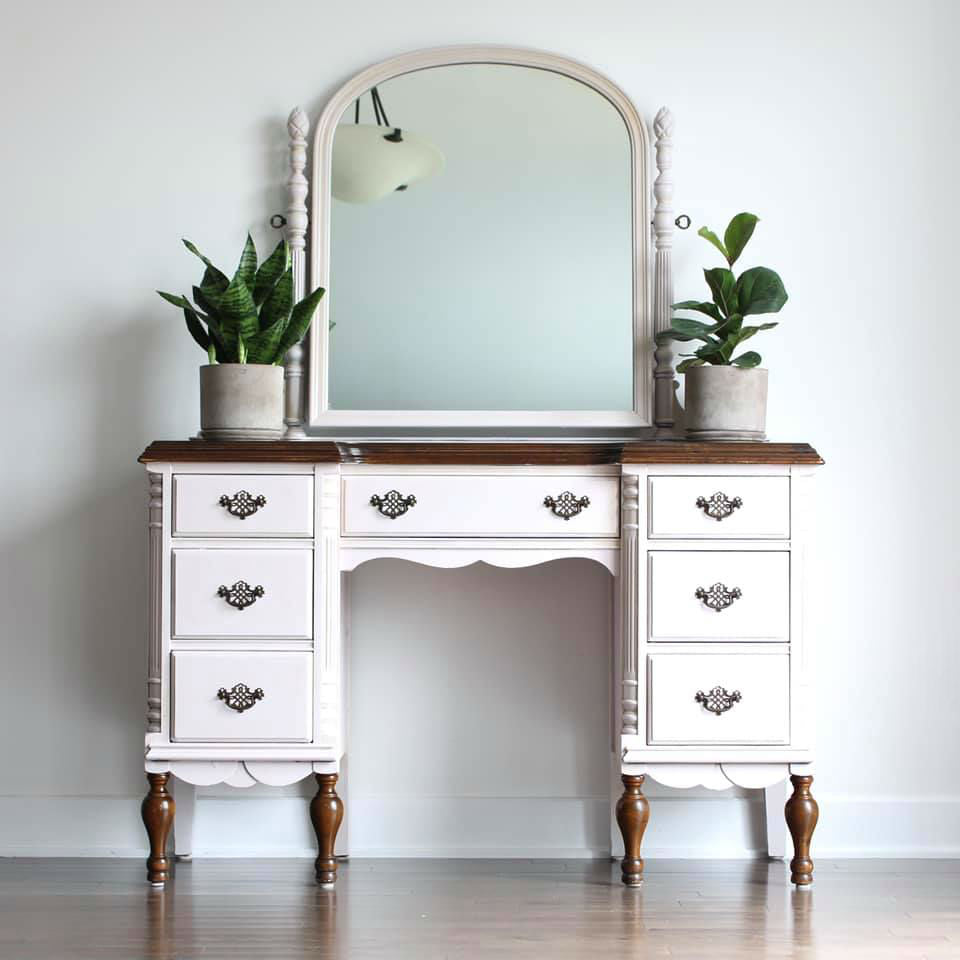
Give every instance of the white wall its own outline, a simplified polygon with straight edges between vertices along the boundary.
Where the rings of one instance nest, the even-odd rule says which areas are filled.
[[[814,441],[829,461],[820,479],[822,552],[814,575],[821,599],[812,622],[820,637],[819,852],[960,853],[957,585],[957,451],[950,338],[956,323],[951,303],[958,215],[957,6],[950,2],[676,2],[646,9],[636,2],[451,4],[425,0],[396,4],[241,3],[75,4],[38,1],[7,13],[0,39],[3,102],[3,263],[6,427],[0,508],[0,853],[143,852],[141,827],[145,572],[143,476],[134,458],[153,437],[185,437],[197,427],[197,349],[153,288],[183,288],[196,272],[176,238],[188,235],[220,260],[233,260],[248,225],[267,244],[266,219],[284,206],[285,114],[298,100],[314,114],[334,87],[360,66],[406,49],[459,41],[492,41],[554,49],[593,64],[627,89],[647,118],[667,102],[677,114],[677,209],[715,227],[744,207],[762,215],[752,254],[780,270],[792,295],[780,328],[757,343],[772,373],[770,424],[776,438]],[[413,791],[507,797],[503,804],[465,806],[488,850],[512,845],[511,810],[539,788],[566,797],[601,797],[596,770],[574,742],[558,772],[534,783],[529,774],[543,760],[520,744],[506,771],[479,717],[475,727],[491,776],[447,768],[443,784],[411,759],[407,779],[385,784],[404,756],[373,758],[376,731],[400,722],[389,709],[358,724],[356,809],[385,809]],[[356,697],[375,698],[384,625],[414,579],[448,602],[410,612],[397,635],[436,648],[449,631],[459,603],[473,638],[494,571],[402,572],[390,588],[385,565],[370,565],[355,580]],[[199,809],[200,848],[244,853],[307,851],[305,803],[294,790],[205,795]],[[648,844],[658,852],[741,852],[760,845],[755,804],[726,794],[687,799],[658,790]],[[556,573],[528,572],[502,599],[497,620],[528,660],[544,650],[553,620],[532,622],[537,610],[602,604],[606,575],[585,563]],[[444,845],[449,837],[422,823],[412,835],[377,822],[351,828],[357,846]],[[677,296],[697,294],[710,249],[689,232],[677,244]],[[600,835],[594,820],[518,839],[520,843],[590,847]],[[556,626],[558,648],[583,654],[587,642],[574,619]],[[588,723],[595,705],[579,700],[569,731]],[[563,710],[563,699],[544,687],[536,696],[543,709]],[[424,727],[434,706],[420,702],[407,724]],[[584,664],[588,683],[599,678],[599,661]],[[504,709],[518,710],[514,687]]]

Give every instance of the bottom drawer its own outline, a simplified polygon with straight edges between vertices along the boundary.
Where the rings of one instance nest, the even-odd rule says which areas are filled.
[[[654,654],[648,657],[649,744],[784,744],[789,742],[790,691],[788,654],[725,653],[690,654]]]
[[[307,742],[311,740],[312,654],[303,652],[189,652],[171,653],[172,715],[172,741],[286,741]]]

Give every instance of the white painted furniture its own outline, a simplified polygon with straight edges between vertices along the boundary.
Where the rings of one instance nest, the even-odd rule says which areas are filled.
[[[305,404],[303,350],[295,346],[286,357],[286,441],[154,443],[141,458],[148,471],[150,565],[146,769],[151,788],[142,809],[151,842],[148,878],[161,885],[170,871],[165,845],[174,818],[169,775],[179,780],[177,854],[191,854],[192,784],[283,785],[315,774],[319,789],[310,810],[319,845],[317,881],[329,887],[336,879],[335,841],[344,810],[335,788],[348,749],[341,579],[366,560],[388,556],[448,568],[483,562],[514,568],[572,556],[599,562],[619,580],[614,688],[618,691],[614,762],[625,788],[615,810],[624,841],[623,881],[633,887],[642,879],[641,841],[650,810],[641,789],[646,775],[674,787],[765,788],[769,852],[784,853],[777,809],[788,776],[795,788],[785,810],[795,847],[791,879],[805,886],[813,877],[808,845],[818,813],[810,792],[813,739],[812,658],[803,623],[810,473],[820,457],[806,444],[686,443],[674,439],[674,377],[671,344],[650,345],[671,321],[672,175],[673,117],[663,108],[652,123],[657,177],[650,183],[650,135],[637,109],[618,87],[589,67],[552,54],[504,47],[466,46],[407,54],[363,71],[336,92],[318,119],[313,142],[311,215],[308,219],[306,165],[309,118],[298,108],[289,116],[290,174],[286,224],[297,300],[307,291],[306,250],[311,241],[311,288],[329,285],[331,151],[335,129],[346,107],[372,87],[400,74],[455,64],[511,64],[561,74],[607,98],[623,119],[631,153],[633,410],[627,411],[337,411],[328,405],[328,318],[325,298],[311,328],[310,384]],[[419,431],[446,431],[446,442],[367,441]],[[522,431],[540,440],[485,442],[465,439],[499,431]],[[308,440],[306,427],[341,440]]]
[[[144,453],[150,484],[150,625],[146,769],[153,785],[144,808],[153,844],[149,876],[162,884],[169,870],[164,848],[173,810],[165,787],[170,773],[184,784],[287,784],[316,773],[321,790],[311,809],[321,849],[316,872],[324,886],[335,880],[334,843],[343,808],[334,788],[348,747],[344,672],[348,655],[341,629],[341,578],[366,560],[390,556],[436,566],[463,566],[479,561],[515,568],[565,557],[589,557],[618,577],[619,652],[615,680],[620,693],[617,764],[627,789],[617,808],[625,843],[624,880],[633,886],[641,878],[640,840],[648,812],[640,787],[646,775],[671,786],[770,788],[775,798],[787,777],[794,776],[794,882],[808,884],[812,870],[807,847],[816,815],[808,791],[812,759],[813,707],[810,645],[803,632],[804,570],[812,466],[820,459],[804,444],[564,443],[299,443],[156,443]],[[780,852],[779,823],[768,806],[770,851]],[[177,835],[177,852],[190,854],[188,828]],[[177,802],[189,808],[192,794],[181,787]]]

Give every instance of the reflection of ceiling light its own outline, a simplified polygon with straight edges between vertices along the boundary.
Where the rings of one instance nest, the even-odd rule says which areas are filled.
[[[355,123],[338,125],[334,139],[332,161],[332,193],[337,199],[352,203],[368,203],[382,198],[396,191],[404,191],[410,185],[442,171],[445,164],[445,157],[432,143],[417,135],[389,124],[377,88],[372,88],[371,93],[377,125],[359,124],[359,99],[355,105]]]

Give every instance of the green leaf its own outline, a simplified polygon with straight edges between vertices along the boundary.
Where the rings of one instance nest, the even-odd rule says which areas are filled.
[[[691,358],[684,360],[677,366],[676,371],[679,373],[684,373],[692,367],[703,365],[707,362],[706,361],[692,356]]]
[[[212,365],[218,363],[217,357],[217,353],[215,345],[212,342],[208,348],[208,362]]]
[[[699,229],[697,235],[707,240],[719,250],[727,261],[729,258],[727,250],[716,234],[704,226]]]
[[[252,290],[254,283],[257,270],[257,254],[253,240],[249,233],[248,233],[235,276],[240,278],[248,288]]]
[[[289,318],[294,299],[293,276],[292,267],[288,267],[273,287],[260,309],[259,325],[262,331],[272,327],[278,322],[282,320],[285,326]]]
[[[742,328],[737,335],[736,342],[738,344],[750,338],[760,331],[770,329],[778,326],[778,322],[771,322],[753,326],[747,326]]]
[[[704,276],[713,296],[714,302],[726,317],[737,311],[736,280],[732,272],[726,268],[704,269]]]
[[[224,292],[229,284],[229,278],[215,267],[207,267],[201,280],[201,288],[210,295],[219,296]]]
[[[711,324],[709,325],[697,320],[686,318],[675,318],[672,325],[672,329],[677,332],[693,338],[703,340],[709,343],[712,339],[711,334],[716,330],[717,324]]]
[[[241,364],[245,364],[248,362],[247,357],[247,350],[243,335],[242,334],[237,337],[237,362]]]
[[[739,214],[732,218],[724,234],[724,244],[726,248],[728,264],[732,267],[741,254],[752,235],[759,218],[752,214],[744,212]]]
[[[655,342],[660,345],[673,341],[682,342],[688,342],[697,338],[682,333],[672,328],[655,334]]]
[[[278,359],[278,347],[288,324],[288,317],[283,316],[271,326],[259,332],[247,342],[248,362],[258,364],[272,364],[282,357],[282,353]]]
[[[282,358],[291,347],[300,342],[308,330],[317,306],[325,293],[325,289],[319,287],[294,307],[291,314],[290,320],[278,347],[278,358]]]
[[[719,354],[723,348],[724,344],[720,341],[713,341],[696,350],[694,356],[706,360],[715,355]]]
[[[710,302],[700,302],[690,300],[672,304],[672,310],[693,310],[705,314],[709,316],[718,322],[721,322],[723,318],[719,310],[715,304]]]
[[[737,282],[737,297],[740,307],[740,311],[743,315],[774,313],[778,312],[786,302],[788,297],[778,273],[765,267],[755,267],[743,272]]]
[[[168,293],[163,291],[157,290],[156,292],[165,300],[177,307],[184,309],[191,306],[189,302],[185,297]]]
[[[256,272],[253,288],[253,299],[257,306],[263,304],[281,277],[288,268],[290,263],[288,246],[285,240],[281,240],[275,249]],[[264,324],[261,314],[261,328],[272,325],[270,323]]]
[[[239,337],[249,341],[259,330],[259,323],[256,309],[249,288],[238,275],[232,280],[219,301],[219,312],[224,341],[228,348],[238,344]]]
[[[755,367],[759,365],[762,359],[760,355],[753,351],[749,351],[732,360],[732,365],[745,369]]]
[[[189,308],[184,308],[184,314],[188,330],[193,338],[204,351],[209,351],[211,344],[210,339],[205,329],[194,311]]]
[[[716,336],[722,339],[727,339],[738,334],[742,326],[743,318],[740,313],[733,313],[715,330]]]
[[[189,251],[200,259],[207,267],[201,285],[205,287],[217,285],[224,291],[229,283],[229,279],[204,255],[203,255],[191,241],[183,238],[182,242]]]
[[[194,300],[199,307],[206,313],[211,316],[218,316],[219,312],[219,295],[214,293],[210,289],[205,289],[202,285],[192,287]]]

